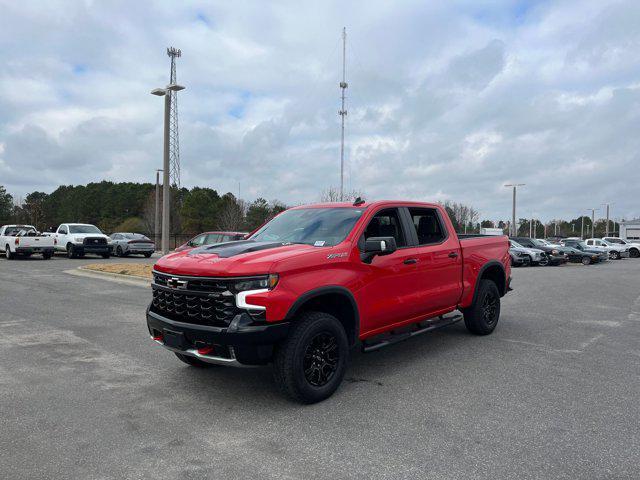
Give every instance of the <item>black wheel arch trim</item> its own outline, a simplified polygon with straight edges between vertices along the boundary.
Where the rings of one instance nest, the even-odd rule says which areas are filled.
[[[508,292],[510,283],[509,279],[506,278],[506,274],[505,269],[501,262],[496,260],[492,260],[483,265],[480,269],[476,278],[476,284],[474,288],[474,293],[472,301],[472,305],[475,304],[479,290],[480,280],[487,269],[494,267],[499,267],[504,277],[505,285],[505,289],[499,293],[501,297],[505,295]]]
[[[351,291],[345,287],[336,285],[324,286],[306,292],[297,299],[289,309],[283,320],[289,321],[293,320],[300,309],[309,301],[315,298],[328,294],[338,294],[347,298],[353,311],[355,324],[354,327],[353,338],[349,338],[350,346],[356,343],[359,337],[360,327],[360,319],[358,305]]]

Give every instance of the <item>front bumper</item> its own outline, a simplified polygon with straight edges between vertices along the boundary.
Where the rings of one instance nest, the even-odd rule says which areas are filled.
[[[558,265],[566,263],[568,260],[567,256],[561,255],[547,255],[548,260],[550,265]]]
[[[108,244],[93,245],[89,244],[74,244],[74,249],[78,252],[85,253],[100,254],[104,254],[111,253],[111,246]]]
[[[268,363],[271,359],[274,345],[286,337],[290,327],[290,322],[267,323],[263,322],[253,322],[249,314],[245,313],[238,314],[231,323],[229,327],[218,327],[206,325],[190,324],[171,320],[147,308],[147,324],[150,335],[159,344],[175,352],[195,357],[209,363],[232,365],[259,365]]]

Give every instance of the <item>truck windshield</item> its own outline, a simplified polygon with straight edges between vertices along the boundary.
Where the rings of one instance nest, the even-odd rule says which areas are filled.
[[[102,233],[98,228],[92,225],[70,225],[69,228],[69,233],[74,234],[91,233],[95,233],[99,234]]]
[[[354,208],[304,208],[302,209],[294,209],[283,212],[258,230],[250,239],[256,241],[265,241],[299,243],[312,245],[320,247],[325,246],[333,246],[341,242],[346,237],[362,214],[363,210]]]

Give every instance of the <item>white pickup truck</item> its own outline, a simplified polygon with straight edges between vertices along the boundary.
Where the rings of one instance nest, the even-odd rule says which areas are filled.
[[[96,226],[88,224],[72,223],[66,223],[60,225],[54,235],[54,245],[56,250],[66,252],[69,258],[83,257],[85,254],[90,253],[102,256],[104,258],[110,258],[112,245],[110,238],[101,232]]]
[[[0,249],[5,255],[7,259],[13,259],[18,255],[28,257],[34,254],[41,254],[44,259],[50,259],[54,252],[54,237],[41,235],[34,226],[28,225],[5,225],[0,228]]]
[[[590,249],[597,250],[603,252],[607,252],[611,259],[615,259],[628,258],[630,255],[630,249],[625,245],[614,244],[602,239],[595,238],[591,238],[584,241]]]

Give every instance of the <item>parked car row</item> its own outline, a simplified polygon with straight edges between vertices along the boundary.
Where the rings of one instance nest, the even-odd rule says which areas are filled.
[[[155,250],[155,243],[145,235],[139,233],[125,232],[116,232],[106,236],[96,225],[77,223],[63,223],[53,232],[39,232],[33,225],[5,225],[0,228],[0,250],[9,260],[18,256],[29,257],[34,254],[39,254],[45,259],[50,259],[55,252],[65,253],[70,258],[81,258],[88,254],[92,254],[108,258],[113,255],[124,257],[137,254],[149,258]],[[178,247],[176,251],[231,241],[244,239],[248,234],[244,232],[213,231],[199,234]]]
[[[636,258],[640,257],[640,245],[615,237],[606,237],[601,239],[593,238],[585,240],[578,238],[567,238],[553,241],[524,237],[510,237],[510,250],[511,262],[513,266],[544,265],[561,265],[565,263],[580,263],[587,265],[606,261],[610,259],[617,260],[630,257]]]

